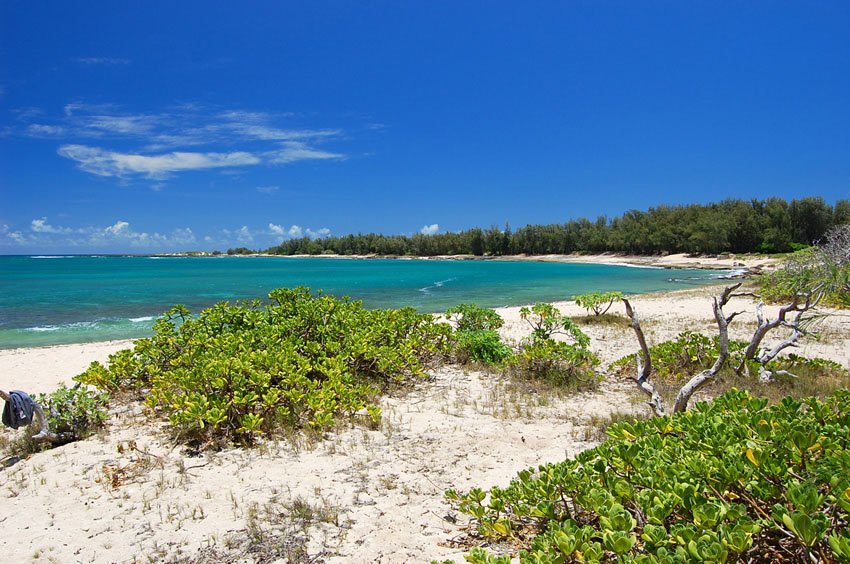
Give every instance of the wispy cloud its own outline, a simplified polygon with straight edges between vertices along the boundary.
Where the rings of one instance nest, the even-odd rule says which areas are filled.
[[[278,192],[281,188],[278,186],[259,186],[255,188],[257,192],[266,194],[270,194]]]
[[[77,57],[73,59],[73,61],[80,64],[87,65],[126,65],[130,64],[129,59],[109,57]]]
[[[290,141],[282,143],[282,147],[279,150],[267,152],[266,155],[269,161],[274,164],[285,164],[305,160],[316,160],[341,159],[345,157],[343,154],[329,152],[312,148],[301,142]]]
[[[162,179],[175,172],[241,166],[258,164],[261,159],[247,152],[220,153],[205,153],[175,152],[158,155],[145,155],[115,152],[82,145],[62,145],[57,152],[62,156],[78,162],[80,169],[99,176],[112,177],[124,177],[135,174],[140,174],[152,179]]]
[[[26,131],[29,136],[34,137],[41,137],[48,138],[63,137],[66,133],[66,129],[62,126],[39,124],[30,124]]]
[[[435,224],[428,225],[424,226],[420,229],[420,233],[424,235],[432,235],[436,234],[439,230],[439,225],[435,223]]]
[[[58,147],[58,154],[78,163],[80,169],[91,174],[107,177],[162,179],[171,174],[193,170],[220,169],[226,171],[234,167],[261,165],[285,165],[301,161],[341,160],[347,158],[344,153],[327,149],[321,145],[341,139],[344,131],[337,128],[284,127],[284,122],[296,119],[292,114],[234,110],[224,111],[191,104],[183,104],[158,113],[130,113],[113,104],[92,104],[75,100],[63,106],[63,115],[55,120],[48,120],[40,112],[22,110],[18,118],[26,124],[16,133],[30,137],[61,139],[66,142]]]

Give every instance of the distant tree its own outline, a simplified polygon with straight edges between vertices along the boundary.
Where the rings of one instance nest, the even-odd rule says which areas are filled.
[[[252,250],[245,247],[239,247],[237,248],[232,248],[227,250],[227,255],[247,255],[254,254],[257,252]]]
[[[793,242],[808,245],[814,244],[832,227],[833,219],[833,211],[821,197],[809,197],[805,198],[792,200],[789,206],[789,214],[791,221]]]

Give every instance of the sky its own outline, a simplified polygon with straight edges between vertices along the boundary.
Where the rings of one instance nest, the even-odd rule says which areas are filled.
[[[850,2],[759,1],[478,1],[270,2],[166,1],[0,1],[0,254],[146,252],[226,249],[241,246],[262,250],[289,238],[376,232],[388,234],[440,233],[479,227],[556,223],[666,204],[708,203],[728,198],[822,197],[829,203],[850,196]]]

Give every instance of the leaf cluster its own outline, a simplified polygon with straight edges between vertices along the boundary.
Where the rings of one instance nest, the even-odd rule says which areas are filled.
[[[522,471],[506,488],[474,489],[462,494],[450,489],[445,496],[477,524],[477,533],[486,543],[513,543],[525,547],[520,553],[520,562],[644,562],[648,563],[754,561],[826,562],[850,560],[850,391],[840,390],[825,400],[787,398],[775,406],[735,389],[711,402],[698,404],[690,411],[638,422],[616,424],[607,430],[610,440],[571,459]],[[480,547],[466,556],[470,562],[509,562],[508,556],[493,556]]]
[[[590,342],[589,337],[568,317],[563,315],[558,308],[549,303],[537,303],[530,307],[521,307],[519,316],[531,326],[533,339],[549,339],[554,335],[559,334],[569,336],[578,346],[586,348]]]
[[[617,291],[615,292],[597,292],[579,295],[575,297],[575,303],[589,312],[593,312],[596,317],[604,314],[608,311],[615,301],[620,301],[623,297],[622,292]]]
[[[368,310],[360,302],[312,293],[307,288],[277,289],[269,294],[269,303],[219,303],[193,318],[183,306],[174,307],[155,323],[155,336],[137,341],[135,348],[112,356],[107,367],[95,363],[76,379],[108,390],[145,391],[147,406],[167,417],[178,437],[194,441],[233,441],[249,445],[261,436],[288,430],[308,428],[320,431],[332,427],[339,415],[351,416],[364,409],[371,419],[380,421],[380,409],[371,402],[385,388],[424,374],[424,363],[448,352],[451,340],[451,328],[426,314],[418,314],[413,308]]]
[[[446,310],[445,315],[446,319],[454,322],[457,331],[496,331],[504,325],[504,321],[500,315],[495,310],[482,307],[472,303],[463,303]]]
[[[34,399],[44,410],[51,432],[61,435],[65,441],[82,439],[89,436],[97,430],[103,427],[108,417],[107,406],[109,397],[106,393],[92,391],[80,386],[76,386],[69,388],[62,384],[59,388],[48,394],[38,394]]]

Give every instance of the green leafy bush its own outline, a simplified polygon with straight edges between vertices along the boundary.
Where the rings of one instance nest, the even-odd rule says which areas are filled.
[[[604,314],[608,311],[615,301],[620,301],[623,297],[622,292],[596,292],[575,296],[575,303],[589,312],[592,311],[596,317]]]
[[[475,304],[460,304],[445,311],[445,318],[454,321],[458,331],[494,331],[502,327],[504,322],[501,316],[494,310],[481,307]]]
[[[103,426],[108,416],[107,405],[109,397],[106,393],[96,392],[77,386],[69,388],[61,384],[58,389],[48,394],[38,394],[34,399],[43,409],[48,421],[51,432],[61,435],[64,441],[78,440],[87,437]]]
[[[557,334],[570,336],[580,347],[588,347],[590,340],[570,318],[563,315],[554,305],[547,303],[537,303],[530,307],[524,307],[520,309],[520,317],[532,327],[532,336],[536,339],[548,339]]]
[[[491,365],[499,364],[512,354],[512,350],[502,342],[498,333],[493,330],[465,330],[457,332],[455,354],[459,361],[463,363],[473,361]]]
[[[548,339],[534,338],[524,344],[521,350],[507,360],[507,368],[510,375],[541,380],[560,386],[565,386],[577,389],[590,389],[595,387],[599,380],[593,368],[600,363],[598,357],[586,347]]]
[[[131,352],[115,355],[107,368],[93,365],[78,379],[108,389],[147,390],[146,405],[167,416],[176,434],[183,439],[201,441],[227,440],[250,444],[259,436],[289,429],[311,428],[319,431],[331,427],[338,415],[352,415],[364,409],[372,419],[380,420],[380,410],[371,403],[381,389],[424,374],[424,363],[437,356],[448,354],[452,328],[410,308],[391,310],[367,310],[359,302],[311,293],[308,288],[277,289],[269,294],[270,304],[264,305],[257,301],[233,305],[223,302],[203,311],[194,319],[183,306],[177,306],[156,322],[154,337],[138,341]]]
[[[850,558],[850,447],[850,391],[841,390],[823,401],[786,399],[772,407],[742,391],[732,391],[709,403],[699,403],[689,412],[637,422],[616,424],[607,430],[611,440],[567,460],[522,471],[506,488],[474,489],[462,494],[450,489],[445,496],[477,524],[476,534],[485,542],[522,547],[520,562],[672,562],[781,561],[789,562],[846,561]],[[508,561],[478,548],[466,556],[475,563]]]

